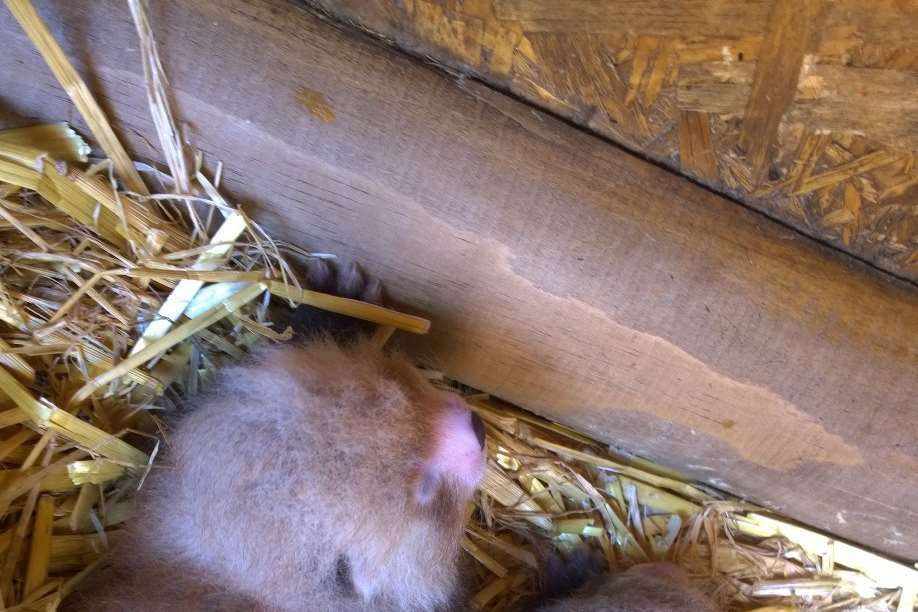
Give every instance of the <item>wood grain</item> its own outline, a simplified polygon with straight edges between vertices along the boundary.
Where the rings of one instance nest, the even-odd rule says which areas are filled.
[[[710,118],[707,113],[692,111],[682,111],[679,125],[680,149],[680,164],[685,171],[698,177],[710,181],[715,181],[718,177],[717,163],[711,140]]]
[[[629,32],[665,36],[712,36],[725,35],[732,36],[761,32],[761,24],[770,9],[770,2],[763,0],[751,0],[743,3],[727,2],[720,0],[685,0],[679,3],[668,0],[619,0],[615,2],[597,2],[593,0],[493,0],[493,13],[498,20],[522,22],[526,31],[556,31],[560,29],[594,32]]]
[[[918,282],[918,178],[913,165],[895,165],[862,175],[852,185],[863,204],[858,222],[836,223],[847,215],[844,188],[798,194],[785,190],[789,178],[804,161],[793,156],[811,133],[828,133],[831,143],[856,158],[877,148],[911,154],[918,148],[916,77],[918,70],[918,4],[912,1],[806,0],[756,0],[748,3],[725,0],[481,0],[457,2],[438,0],[307,0],[338,17],[369,29],[418,56],[431,57],[444,67],[473,74],[678,171],[685,172],[800,230],[904,278]],[[704,176],[683,163],[696,161],[683,150],[687,133],[682,111],[708,112],[712,147],[721,172]],[[818,172],[832,171],[832,158],[813,159]]]
[[[768,19],[768,23],[758,55],[758,59],[739,137],[739,144],[746,152],[750,160],[752,177],[757,184],[763,180],[771,148],[776,141],[778,128],[784,114],[794,98],[805,53],[809,50],[817,24],[813,23],[817,0],[775,0]]]
[[[870,133],[873,139],[894,150],[911,151],[918,149],[918,97],[912,94],[918,90],[918,75],[911,71],[886,69],[842,67],[823,64],[804,63],[799,81],[794,89],[794,103],[786,115],[789,120],[804,125],[809,129],[848,135]],[[683,109],[736,117],[742,116],[746,103],[752,96],[753,73],[757,70],[757,62],[710,61],[681,67],[677,82],[677,105]]]
[[[183,120],[210,162],[224,161],[224,187],[278,238],[360,260],[386,281],[394,298],[429,313],[434,323],[429,343],[417,348],[456,378],[715,485],[730,489],[811,524],[902,557],[918,557],[918,529],[914,400],[918,391],[918,298],[912,288],[878,274],[733,203],[476,83],[462,91],[441,74],[354,34],[342,33],[291,6],[267,0],[202,0],[196,3],[160,2],[153,5],[152,21]],[[39,9],[136,154],[155,157],[133,28],[122,2],[103,0],[91,3],[39,2]],[[7,42],[0,63],[3,114],[11,121],[80,120],[10,17],[0,12],[0,29]],[[298,99],[304,89],[320,93],[335,121],[317,119]],[[840,165],[857,158],[830,143],[819,150]]]

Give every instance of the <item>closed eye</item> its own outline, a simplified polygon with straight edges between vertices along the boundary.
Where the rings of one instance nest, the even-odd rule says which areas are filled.
[[[350,565],[346,557],[342,555],[337,558],[335,572],[335,581],[337,589],[341,594],[349,597],[357,595],[353,583]]]

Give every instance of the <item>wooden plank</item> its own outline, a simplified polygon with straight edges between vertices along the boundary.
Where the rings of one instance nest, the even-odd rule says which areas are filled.
[[[853,149],[855,157],[878,145],[895,151],[918,150],[915,85],[918,66],[917,2],[894,0],[774,1],[734,2],[715,0],[484,0],[445,2],[441,0],[306,0],[344,21],[354,22],[418,56],[430,57],[448,69],[472,74],[678,171],[685,135],[682,110],[711,113],[711,139],[721,173],[717,179],[699,179],[792,226],[897,275],[918,282],[918,234],[913,197],[916,176],[911,165],[899,164],[858,179],[858,188],[866,204],[856,230],[835,223],[846,206],[842,188],[791,196],[782,188],[802,161],[793,157],[800,133],[826,132],[831,144]],[[690,74],[706,61],[715,78],[693,91]],[[752,74],[764,53],[759,87],[752,91]],[[734,83],[729,80],[748,72],[748,82]],[[736,155],[744,148],[753,154],[749,158]],[[749,122],[742,121],[749,105]],[[798,83],[794,78],[803,61]]]
[[[493,10],[497,19],[522,22],[526,31],[557,31],[562,30],[584,32],[630,32],[655,35],[695,36],[716,35],[737,36],[752,33],[760,34],[771,4],[770,0],[754,0],[738,3],[727,0],[691,0],[691,6],[670,0],[618,0],[614,2],[598,2],[594,0],[493,0]]]
[[[752,167],[752,178],[757,183],[762,181],[772,147],[776,141],[778,128],[784,115],[794,98],[804,56],[809,49],[817,25],[814,22],[816,0],[775,0],[768,21],[768,28],[763,39],[744,116],[739,143],[750,159]]]
[[[439,367],[460,380],[774,508],[805,522],[905,558],[918,555],[914,397],[918,394],[918,300],[914,288],[880,275],[733,203],[480,85],[465,93],[431,69],[358,36],[340,32],[294,7],[267,0],[203,0],[197,3],[159,2],[153,8],[153,21],[180,112],[210,160],[224,161],[224,184],[277,238],[359,259],[385,280],[395,299],[429,311],[435,325],[422,354],[436,356]],[[40,3],[51,26],[83,73],[94,75],[95,90],[138,155],[152,155],[153,127],[147,116],[133,29],[123,3],[107,0],[91,3]],[[0,13],[0,29],[7,42],[0,60],[0,89],[6,116],[79,121],[10,17]],[[304,87],[321,94],[335,119],[315,118],[297,99]]]
[[[918,74],[913,70],[847,67],[815,64],[805,66],[797,90],[795,102],[790,111],[790,119],[816,129],[832,132],[852,134],[870,134],[870,138],[897,150],[918,150],[918,87]]]
[[[918,22],[918,4],[911,0],[872,0],[868,3],[858,0],[835,0],[825,3],[826,18],[825,27],[828,32],[839,30],[843,32],[856,32],[860,43],[868,47],[875,45],[882,45],[888,48],[897,48],[903,50],[918,45],[918,31],[911,25]]]
[[[615,131],[624,139],[624,132],[648,133],[648,128],[641,126],[641,113],[632,105],[626,104],[625,98],[628,87],[617,71],[600,69],[614,61],[609,50],[619,42],[615,36],[588,34],[528,33],[522,40],[519,53],[514,54],[513,67],[513,84],[516,89],[545,100],[560,114],[584,121],[576,106],[570,104],[567,100],[581,98],[590,105],[590,119],[608,122],[620,127]],[[597,77],[584,80],[583,75],[596,74]]]
[[[680,120],[680,161],[682,169],[687,172],[709,181],[714,181],[718,179],[717,164],[711,140],[710,118],[708,114],[694,111],[683,111]]]
[[[799,187],[791,193],[795,194],[806,193],[835,186],[850,178],[897,162],[901,160],[901,156],[885,150],[879,150],[838,166],[826,172],[806,177],[801,183]]]
[[[681,67],[678,75],[676,102],[679,108],[685,111],[706,112],[731,117],[742,117],[747,102],[750,98],[753,76],[756,69],[756,62],[745,62],[741,63],[719,60],[710,62],[703,62]]]
[[[805,64],[796,88],[794,101],[785,114],[788,121],[805,125],[809,129],[848,135],[870,134],[872,139],[898,150],[918,150],[918,95],[918,76],[913,71],[870,68],[843,67],[823,64]],[[676,104],[680,109],[719,114],[733,117],[742,116],[746,101],[750,99],[752,80],[757,63],[713,61],[681,67],[678,79]]]

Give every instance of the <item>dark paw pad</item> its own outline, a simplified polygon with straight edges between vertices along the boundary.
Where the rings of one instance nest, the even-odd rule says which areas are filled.
[[[567,596],[578,590],[604,570],[604,560],[602,555],[586,546],[582,546],[575,549],[563,557],[558,554],[551,555],[547,560],[543,580],[543,596],[548,599],[553,599]]]
[[[339,273],[337,281],[337,295],[381,305],[383,297],[382,293],[383,287],[378,278],[368,276],[357,262],[353,262],[346,268]]]
[[[329,260],[314,258],[307,262],[304,275],[307,288],[348,298],[355,299],[378,305],[384,305],[385,300],[383,283],[379,279],[366,273],[358,263],[354,262],[346,267],[337,270]],[[375,326],[363,321],[300,304],[293,312],[280,313],[276,318],[281,326],[290,325],[297,336],[302,338],[323,334],[328,334],[340,340],[346,340],[356,335],[371,332]]]

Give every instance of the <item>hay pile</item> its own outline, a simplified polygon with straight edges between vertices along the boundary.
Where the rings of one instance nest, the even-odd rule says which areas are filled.
[[[5,0],[84,118],[105,157],[91,158],[91,148],[66,124],[44,125],[0,132],[0,463],[0,606],[13,610],[51,610],[95,564],[130,513],[132,493],[155,460],[161,438],[155,413],[172,408],[174,393],[194,394],[213,374],[221,359],[238,357],[260,336],[283,342],[290,334],[271,325],[269,303],[272,294],[292,304],[305,303],[379,323],[382,342],[393,328],[424,334],[427,320],[302,288],[287,259],[312,255],[274,240],[220,193],[220,171],[205,173],[203,160],[185,144],[169,106],[166,86],[142,2],[129,0],[140,38],[149,99],[168,171],[131,161],[90,93],[27,0]],[[879,610],[911,610],[917,578],[913,570],[762,515],[742,503],[668,477],[659,468],[626,461],[581,435],[476,394],[468,397],[488,424],[490,467],[473,509],[463,547],[476,561],[477,607],[488,610],[512,610],[537,589],[540,554],[551,548],[566,549],[584,542],[601,550],[613,570],[647,559],[676,558],[709,584],[716,596],[737,608],[793,604],[801,593],[825,611],[863,604]]]
[[[613,572],[644,561],[670,560],[686,567],[702,588],[729,610],[791,611],[796,610],[914,610],[918,571],[764,513],[761,509],[717,491],[682,481],[661,467],[639,459],[625,457],[576,432],[484,396],[469,395],[469,401],[487,423],[489,467],[467,531],[464,549],[479,561],[479,590],[474,602],[484,610],[514,610],[538,588],[539,554],[550,548],[562,552],[585,543],[601,552]]]

